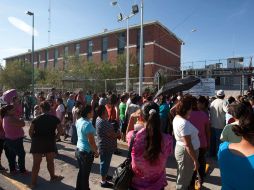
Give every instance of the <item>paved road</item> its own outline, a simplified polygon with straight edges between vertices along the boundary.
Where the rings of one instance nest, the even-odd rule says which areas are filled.
[[[60,174],[64,176],[64,179],[60,182],[53,183],[49,182],[49,175],[46,166],[46,162],[44,158],[42,162],[38,180],[38,186],[35,190],[73,190],[75,186],[76,179],[78,170],[77,167],[77,162],[75,158],[74,153],[75,148],[68,140],[63,142],[58,143],[59,155],[56,157],[55,162],[56,174]],[[30,183],[30,176],[25,176],[17,175],[13,177],[6,175],[0,174],[0,189],[7,190],[28,190],[25,185]],[[220,175],[217,166],[216,162],[209,160],[213,169],[210,175],[206,179],[203,189],[211,189],[215,190],[220,189]],[[176,169],[176,162],[173,156],[170,156],[168,160],[166,171],[167,175],[168,186],[165,188],[166,190],[175,189]],[[93,190],[101,190],[100,184],[99,165],[99,159],[95,159],[90,177],[90,188]],[[115,167],[119,165],[127,156],[127,148],[126,144],[119,142],[118,146],[121,150],[122,154],[121,156],[113,155],[110,169],[109,174],[112,174]],[[32,156],[29,152],[30,144],[30,140],[27,136],[24,140],[25,149],[27,153],[26,156],[26,166],[29,171],[31,171],[32,163]],[[3,166],[7,166],[7,161],[4,155],[2,155]],[[27,132],[28,126],[25,131]]]

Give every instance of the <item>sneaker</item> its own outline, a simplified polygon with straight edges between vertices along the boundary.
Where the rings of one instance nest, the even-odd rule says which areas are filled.
[[[61,181],[64,177],[59,175],[58,177],[57,175],[53,177],[49,180],[52,182],[54,182]]]
[[[121,152],[118,150],[117,150],[113,153],[116,155],[121,155]]]
[[[113,186],[113,184],[112,184],[107,181],[103,182],[99,182],[101,183],[101,187],[104,188],[112,188]]]
[[[29,176],[30,174],[30,172],[26,170],[22,171],[20,171],[20,175],[21,174],[24,176]]]
[[[108,181],[112,181],[113,177],[111,176],[106,176],[106,180]]]
[[[16,169],[9,172],[9,174],[13,176],[17,175],[18,173]]]

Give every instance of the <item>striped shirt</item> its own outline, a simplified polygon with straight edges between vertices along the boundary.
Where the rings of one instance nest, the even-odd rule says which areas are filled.
[[[96,126],[97,140],[98,146],[97,144],[100,153],[105,152],[114,152],[116,148],[117,142],[117,138],[110,135],[115,133],[114,130],[113,126],[110,123],[110,122],[99,117],[97,117],[96,122]]]

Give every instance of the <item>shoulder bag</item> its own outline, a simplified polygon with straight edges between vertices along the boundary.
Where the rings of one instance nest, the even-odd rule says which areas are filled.
[[[135,130],[133,134],[128,152],[128,156],[126,160],[121,164],[118,166],[114,172],[112,182],[113,180],[114,188],[116,190],[128,190],[129,187],[132,181],[133,175],[134,175],[132,169],[131,160],[132,162],[131,153],[132,149],[135,137],[136,137],[136,132]]]

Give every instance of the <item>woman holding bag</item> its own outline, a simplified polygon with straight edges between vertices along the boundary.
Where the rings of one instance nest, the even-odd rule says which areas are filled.
[[[153,102],[146,102],[142,107],[141,111],[141,115],[144,120],[144,128],[137,132],[134,141],[131,153],[132,163],[132,169],[134,174],[131,185],[131,190],[159,190],[163,189],[167,184],[166,175],[166,171],[165,171],[167,159],[172,151],[172,137],[168,134],[162,134],[160,127],[160,122],[159,109],[158,105]],[[132,136],[133,131],[129,131],[128,137]],[[130,143],[130,137],[127,142]]]

